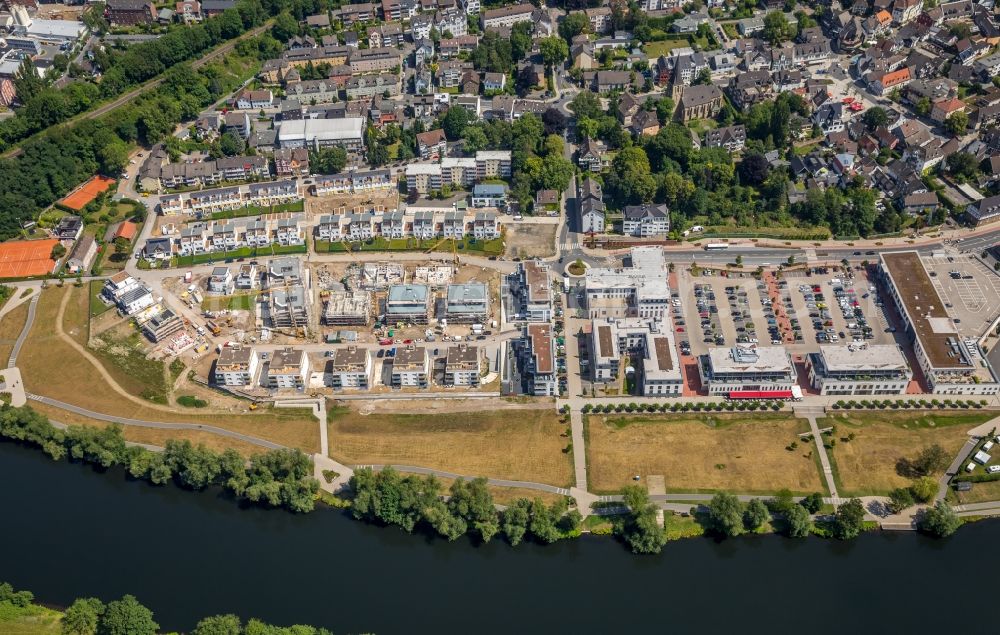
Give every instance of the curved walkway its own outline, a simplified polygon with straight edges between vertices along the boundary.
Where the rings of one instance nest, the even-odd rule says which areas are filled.
[[[356,465],[358,469],[367,467],[377,471],[390,467],[400,472],[434,476],[442,478],[472,480],[473,477],[458,474],[445,471],[415,466],[399,465]],[[486,478],[487,484],[495,486],[528,489],[569,496],[571,491],[567,488],[563,488],[541,483],[491,478]]]
[[[28,314],[24,325],[15,343],[8,361],[8,368],[12,368],[16,366],[17,358],[30,331],[32,325],[34,321],[38,302],[41,294],[39,291],[33,294],[28,307]]]
[[[28,394],[28,399],[90,418],[128,426],[174,430],[191,430],[208,432],[222,436],[239,440],[269,449],[288,449],[287,447],[267,440],[235,432],[214,426],[194,423],[174,423],[146,421],[98,413],[40,395]]]

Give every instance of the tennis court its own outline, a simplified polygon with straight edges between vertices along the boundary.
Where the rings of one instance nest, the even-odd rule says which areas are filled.
[[[51,274],[56,264],[51,258],[52,249],[59,241],[55,239],[45,239],[47,240],[17,241],[0,243],[0,278],[16,278]]]
[[[91,178],[78,188],[69,194],[58,203],[77,212],[81,210],[101,193],[108,189],[115,183],[114,179],[98,175]]]

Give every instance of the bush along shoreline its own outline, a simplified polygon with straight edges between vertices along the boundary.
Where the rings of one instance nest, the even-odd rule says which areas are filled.
[[[62,611],[37,604],[33,593],[25,590],[15,590],[9,583],[0,583],[0,632],[57,632],[67,635],[121,634],[136,635],[156,635],[162,632],[152,610],[140,603],[134,596],[130,595],[106,603],[96,597],[78,598]],[[251,619],[244,623],[237,615],[225,614],[203,618],[188,632],[193,635],[333,635],[328,629],[304,625],[284,627],[271,625],[256,619]]]
[[[84,426],[70,426],[64,430],[53,426],[45,416],[28,407],[17,408],[5,405],[0,411],[0,436],[39,447],[54,460],[70,459],[96,465],[106,469],[117,466],[123,467],[131,477],[159,485],[173,482],[187,489],[202,490],[211,486],[218,486],[238,500],[302,513],[313,510],[320,484],[312,477],[313,467],[311,459],[301,451],[288,449],[268,451],[246,458],[231,448],[221,453],[185,441],[168,440],[162,453],[127,444],[121,427],[116,425],[100,428]]]
[[[436,476],[404,475],[389,466],[377,472],[367,467],[356,470],[349,483],[353,496],[349,501],[320,492],[311,459],[301,451],[289,449],[265,451],[247,459],[232,449],[219,453],[187,441],[168,440],[162,453],[126,443],[121,426],[99,427],[71,426],[64,430],[54,427],[45,416],[26,406],[20,408],[0,406],[0,436],[40,448],[54,460],[70,459],[109,468],[121,465],[131,477],[162,485],[172,482],[188,490],[201,490],[216,485],[238,500],[300,513],[312,512],[318,499],[334,508],[350,507],[352,518],[374,524],[399,527],[405,531],[430,533],[452,541],[466,535],[480,545],[500,536],[513,547],[528,539],[541,545],[581,536],[586,525],[594,535],[611,534],[637,554],[658,554],[669,539],[707,535],[723,538],[751,534],[774,533],[792,538],[816,536],[848,540],[879,528],[877,523],[864,520],[865,511],[860,499],[851,499],[827,514],[820,514],[823,495],[816,493],[794,502],[791,492],[778,492],[774,497],[743,502],[730,493],[717,493],[705,507],[694,507],[687,518],[665,511],[666,527],[658,521],[658,510],[645,489],[634,484],[623,489],[623,502],[596,523],[584,523],[580,511],[570,508],[571,499],[565,496],[548,505],[541,499],[518,498],[501,509],[494,501],[485,478],[458,479],[446,490]],[[964,522],[941,500],[918,515],[917,529],[933,537],[948,537]],[[893,492],[889,502],[898,512],[920,500],[931,500],[918,490],[919,480],[902,495],[902,490]],[[684,527],[675,527],[682,517]]]

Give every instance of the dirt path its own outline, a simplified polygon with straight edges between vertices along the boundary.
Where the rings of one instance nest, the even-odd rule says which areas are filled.
[[[136,396],[130,393],[120,386],[100,362],[100,361],[64,331],[63,326],[64,314],[72,293],[66,292],[63,296],[55,321],[55,331],[60,338],[88,361],[97,371],[101,377],[113,390],[124,398],[146,408],[163,411],[174,412],[174,408],[153,403]],[[171,385],[168,379],[167,386]]]

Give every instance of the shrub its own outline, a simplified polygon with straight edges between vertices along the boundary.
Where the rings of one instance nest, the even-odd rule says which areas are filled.
[[[182,395],[177,398],[177,403],[182,406],[192,408],[204,408],[209,404],[204,400],[191,395]]]

